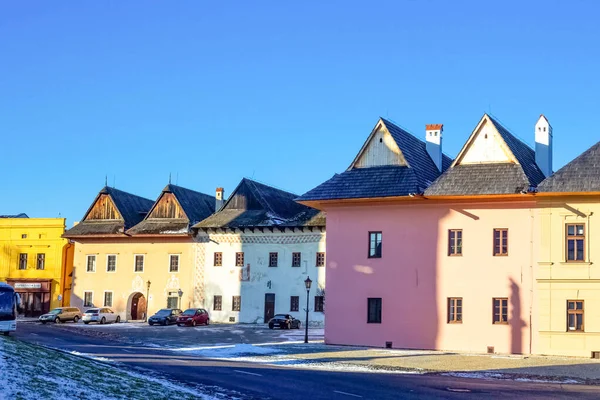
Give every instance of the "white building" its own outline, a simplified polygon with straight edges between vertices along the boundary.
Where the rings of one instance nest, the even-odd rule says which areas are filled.
[[[247,179],[243,179],[219,211],[203,221],[195,225],[197,246],[197,281],[201,282],[198,295],[203,297],[200,301],[209,311],[213,322],[265,323],[276,313],[287,313],[304,322],[307,297],[304,281],[309,277],[313,281],[309,296],[309,320],[311,324],[324,324],[325,284],[325,215],[319,211],[295,202],[296,195]],[[217,191],[217,199],[224,198],[220,187]]]

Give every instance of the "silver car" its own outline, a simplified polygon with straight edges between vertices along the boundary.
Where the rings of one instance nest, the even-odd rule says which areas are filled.
[[[85,324],[89,324],[91,322],[96,322],[100,324],[111,323],[120,323],[120,316],[115,313],[109,308],[104,307],[102,308],[96,308],[88,309],[83,315],[82,319]]]
[[[60,307],[52,310],[48,313],[41,315],[38,320],[43,324],[45,324],[48,322],[60,323],[61,322],[72,321],[76,323],[81,319],[82,315],[80,310],[76,307]]]

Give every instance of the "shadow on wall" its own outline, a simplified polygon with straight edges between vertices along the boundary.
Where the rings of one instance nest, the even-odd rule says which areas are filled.
[[[511,278],[509,279],[510,285],[510,301],[512,312],[508,322],[510,326],[510,343],[511,353],[516,354],[523,354],[523,329],[527,326],[526,322],[522,320],[522,307],[520,289],[519,285]],[[530,349],[526,349],[528,353]]]

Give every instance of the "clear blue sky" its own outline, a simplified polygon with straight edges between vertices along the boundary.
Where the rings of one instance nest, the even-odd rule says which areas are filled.
[[[0,214],[25,212],[34,217],[68,217],[68,226],[80,219],[104,183],[105,175],[120,188],[155,200],[167,182],[170,171],[180,185],[212,194],[216,186],[224,186],[228,194],[244,175],[300,194],[348,166],[380,115],[389,118],[421,137],[426,123],[444,123],[444,151],[454,158],[483,113],[491,110],[511,131],[532,145],[534,123],[543,112],[554,126],[555,170],[600,139],[595,119],[600,105],[600,40],[596,20],[600,12],[600,1],[409,1],[222,2],[186,1],[3,2],[0,11],[0,165],[1,177]]]

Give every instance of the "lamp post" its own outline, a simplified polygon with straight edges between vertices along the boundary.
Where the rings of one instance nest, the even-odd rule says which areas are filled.
[[[312,282],[308,276],[307,279],[304,281],[307,292],[307,301],[306,314],[305,335],[304,343],[308,343],[308,333],[309,313],[309,294]]]
[[[147,284],[147,289],[146,304],[146,308],[144,316],[144,322],[148,321],[147,320],[148,309],[149,301],[149,292],[151,284],[151,283],[148,279]]]
[[[181,309],[181,303],[183,292],[180,288],[178,291],[179,301],[179,303],[178,308]]]

